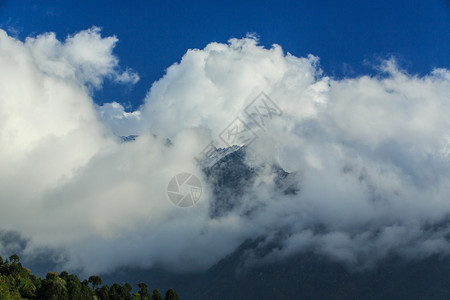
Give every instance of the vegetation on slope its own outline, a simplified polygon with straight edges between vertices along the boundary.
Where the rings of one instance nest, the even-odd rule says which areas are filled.
[[[98,276],[91,276],[86,280],[80,281],[76,275],[64,271],[59,274],[54,272],[48,272],[45,279],[33,275],[30,270],[22,266],[20,259],[17,255],[13,255],[5,260],[0,255],[0,299],[5,300],[33,299],[40,300],[127,300],[175,300],[179,299],[177,293],[172,289],[167,290],[163,299],[160,292],[156,289],[151,293],[145,283],[138,283],[138,292],[132,293],[132,287],[128,282],[123,285],[115,283],[110,286],[106,285],[102,285],[102,279]]]

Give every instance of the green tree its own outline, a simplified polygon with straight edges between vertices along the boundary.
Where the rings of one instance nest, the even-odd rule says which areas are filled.
[[[96,295],[99,300],[110,300],[109,291],[109,286],[107,285],[103,285],[102,287],[96,290]]]
[[[129,283],[125,283],[122,289],[122,297],[126,300],[131,300],[131,295],[132,287]]]
[[[169,291],[168,289],[165,295],[164,300],[179,300],[179,298],[177,294],[173,289],[169,289]]]
[[[109,290],[109,296],[110,300],[123,300],[122,295],[123,293],[123,289],[121,285],[117,283],[114,283]]]
[[[15,280],[15,284],[22,298],[32,299],[35,298],[36,287],[31,279],[26,277],[20,277]]]
[[[151,300],[151,295],[148,289],[148,286],[144,283],[140,283],[138,284],[139,290],[139,294],[142,300]]]
[[[88,278],[88,282],[92,284],[93,289],[95,290],[97,286],[101,285],[102,281],[102,279],[98,276],[93,275]]]
[[[59,277],[63,279],[63,280],[67,280],[69,275],[67,271],[62,271],[59,275]]]
[[[48,272],[46,276],[46,279],[49,280],[54,280],[58,279],[58,273],[56,272]]]
[[[23,267],[17,254],[10,257],[11,264],[6,258],[5,262],[0,256],[0,300],[20,300],[24,299],[43,300],[130,300],[162,300],[162,296],[156,288],[151,296],[146,283],[138,283],[139,291],[131,296],[132,287],[128,282],[122,286],[116,282],[109,288],[108,284],[100,288],[96,288],[103,282],[99,276],[90,276],[88,280],[81,282],[77,276],[64,271],[59,274],[55,272],[48,272],[45,279],[39,278],[31,273],[29,269]],[[179,299],[174,290],[168,290],[164,299],[171,300],[175,300]],[[92,282],[92,288],[89,286]]]
[[[10,256],[9,259],[12,263],[16,263],[20,262],[20,259],[18,255],[16,254],[14,254]]]
[[[87,280],[83,280],[83,282],[81,282],[81,291],[82,299],[90,299],[90,300],[94,299],[94,292],[89,286],[89,284]]]
[[[77,276],[72,274],[67,276],[66,283],[67,288],[68,296],[70,300],[84,300],[82,297],[82,286]]]
[[[58,273],[48,272],[46,278],[42,282],[41,286],[37,293],[37,299],[48,300],[69,300],[68,293],[66,285],[66,281],[59,277]]]
[[[140,294],[139,293],[138,291],[136,294],[135,292],[132,296],[132,300],[142,300],[142,298]]]
[[[152,300],[162,300],[162,296],[158,289],[154,289],[153,291]]]
[[[3,275],[0,275],[0,299],[2,299],[9,300],[10,298],[9,287],[6,281],[6,280]]]

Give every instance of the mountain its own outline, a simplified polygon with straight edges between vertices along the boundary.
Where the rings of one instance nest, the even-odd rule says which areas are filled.
[[[242,197],[247,191],[253,187],[254,180],[257,174],[262,171],[267,166],[261,165],[250,167],[246,162],[247,149],[246,146],[239,147],[233,146],[225,149],[220,148],[216,150],[217,155],[212,155],[213,159],[209,158],[207,166],[202,169],[205,174],[209,184],[212,188],[214,198],[210,204],[210,217],[215,218],[223,216],[239,206]],[[278,166],[270,166],[270,171],[273,175],[275,187],[284,194],[294,194],[298,192],[298,187],[295,178],[295,174],[286,172]],[[245,212],[250,214],[250,211]]]
[[[173,288],[179,293],[181,299],[450,299],[450,257],[433,256],[425,259],[411,261],[398,256],[391,255],[370,269],[355,269],[313,252],[298,253],[281,260],[262,263],[249,263],[248,253],[264,256],[271,249],[278,247],[276,243],[255,251],[259,242],[266,237],[259,236],[245,242],[231,254],[220,261],[205,272],[178,274],[159,269],[146,270],[138,269],[122,269],[110,275],[102,276],[107,281],[127,281],[135,284],[144,281],[164,289]],[[295,174],[288,173],[278,166],[249,166],[246,162],[247,150],[245,146],[219,149],[202,166],[214,194],[209,213],[211,218],[220,218],[237,209],[242,213],[251,215],[251,208],[247,211],[241,209],[241,198],[247,190],[252,188],[256,175],[264,170],[270,169],[274,182],[274,186],[281,194],[294,194],[300,191]]]
[[[246,251],[255,245],[251,242],[246,242],[232,254],[222,260],[204,273],[196,273],[178,274],[160,270],[121,269],[113,275],[101,276],[107,282],[116,280],[128,281],[134,284],[143,281],[148,282],[163,289],[174,288],[182,299],[298,299],[450,299],[450,258],[435,256],[420,260],[412,261],[392,256],[379,263],[376,268],[367,270],[353,270],[314,253],[306,253],[298,254],[281,261],[261,265],[249,266],[243,266]]]

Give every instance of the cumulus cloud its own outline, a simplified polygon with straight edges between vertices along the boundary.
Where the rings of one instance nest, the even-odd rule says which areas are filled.
[[[97,110],[100,114],[100,118],[107,124],[108,124],[114,133],[119,136],[127,136],[136,134],[141,123],[141,111],[138,110],[133,112],[126,112],[124,107],[120,104],[116,102],[106,103],[100,106],[97,106]]]
[[[90,95],[90,88],[100,88],[104,79],[134,83],[139,77],[127,69],[122,73],[113,52],[117,37],[101,37],[98,27],[69,36],[63,43],[52,34],[46,34],[20,41],[0,32],[0,230],[19,232],[27,241],[24,253],[31,255],[43,247],[60,250],[66,257],[61,267],[88,272],[106,272],[123,265],[191,270],[207,268],[234,250],[247,239],[260,238],[259,248],[269,247],[263,258],[249,252],[248,260],[271,261],[304,251],[313,251],[348,264],[367,266],[393,252],[415,257],[448,253],[449,239],[450,124],[448,118],[450,83],[449,70],[440,68],[421,78],[401,71],[393,59],[380,66],[380,76],[364,76],[337,80],[323,76],[316,56],[295,57],[274,44],[269,50],[259,45],[256,38],[231,39],[227,44],[211,43],[204,48],[188,50],[179,63],[172,64],[162,79],[152,84],[140,110],[128,112],[117,102],[96,106]],[[236,117],[248,124],[258,137],[247,148],[247,164],[259,170],[237,205],[219,217],[210,216],[210,208],[216,197],[208,179],[194,160],[211,141],[219,147],[227,147],[220,135]],[[203,184],[203,198],[195,207],[182,209],[173,206],[167,198],[166,187],[171,178],[182,171],[198,175]],[[260,92],[264,92],[283,112],[262,128],[244,112]],[[299,192],[284,194],[277,189],[271,165],[295,174]],[[135,141],[124,143],[116,136],[138,135]]]
[[[109,77],[120,83],[135,83],[139,80],[139,76],[130,69],[120,72],[118,69],[118,59],[111,53],[118,40],[115,36],[102,38],[100,34],[100,28],[94,27],[69,37],[63,42],[57,41],[55,33],[49,33],[27,38],[24,44],[30,53],[34,62],[41,71],[65,79],[77,80],[82,84],[89,85],[95,88],[100,88],[105,77]]]

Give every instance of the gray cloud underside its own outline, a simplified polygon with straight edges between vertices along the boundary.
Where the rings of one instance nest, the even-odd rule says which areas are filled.
[[[100,89],[105,78],[133,85],[140,77],[130,69],[123,71],[113,53],[117,37],[101,37],[99,29],[93,28],[59,41],[54,34],[46,34],[20,41],[0,31],[0,229],[19,232],[27,241],[23,253],[31,255],[43,247],[63,251],[65,259],[61,264],[68,269],[83,269],[86,273],[106,272],[123,265],[156,266],[189,270],[205,269],[230,253],[245,240],[265,236],[265,243],[276,241],[279,246],[266,255],[262,260],[274,260],[311,249],[336,260],[351,264],[370,265],[392,252],[411,257],[421,257],[449,251],[450,123],[450,71],[442,67],[425,76],[414,76],[399,69],[393,58],[380,65],[380,76],[334,79],[322,75],[317,56],[295,57],[275,45],[269,49],[259,46],[255,38],[231,39],[228,44],[211,43],[203,49],[189,49],[181,60],[168,68],[165,76],[152,85],[141,108],[134,112],[125,112],[123,106],[115,102],[96,107],[91,96],[93,89]],[[248,148],[249,165],[278,165],[285,170],[297,174],[300,192],[295,195],[283,195],[273,188],[273,173],[262,171],[242,198],[240,207],[219,218],[211,218],[208,212],[214,196],[194,158],[212,141],[221,147],[226,147],[218,136],[236,116],[248,122],[244,109],[262,90],[282,109],[282,116],[271,120],[264,130],[255,129],[258,137]],[[182,171],[195,174],[204,182],[202,200],[193,208],[183,209],[173,206],[167,198],[166,187],[171,178]],[[122,143],[117,136],[138,135],[135,141]],[[1,252],[13,251],[11,247],[1,247]],[[250,208],[254,209],[251,215],[243,213]],[[171,139],[172,147],[167,147],[167,139]]]

